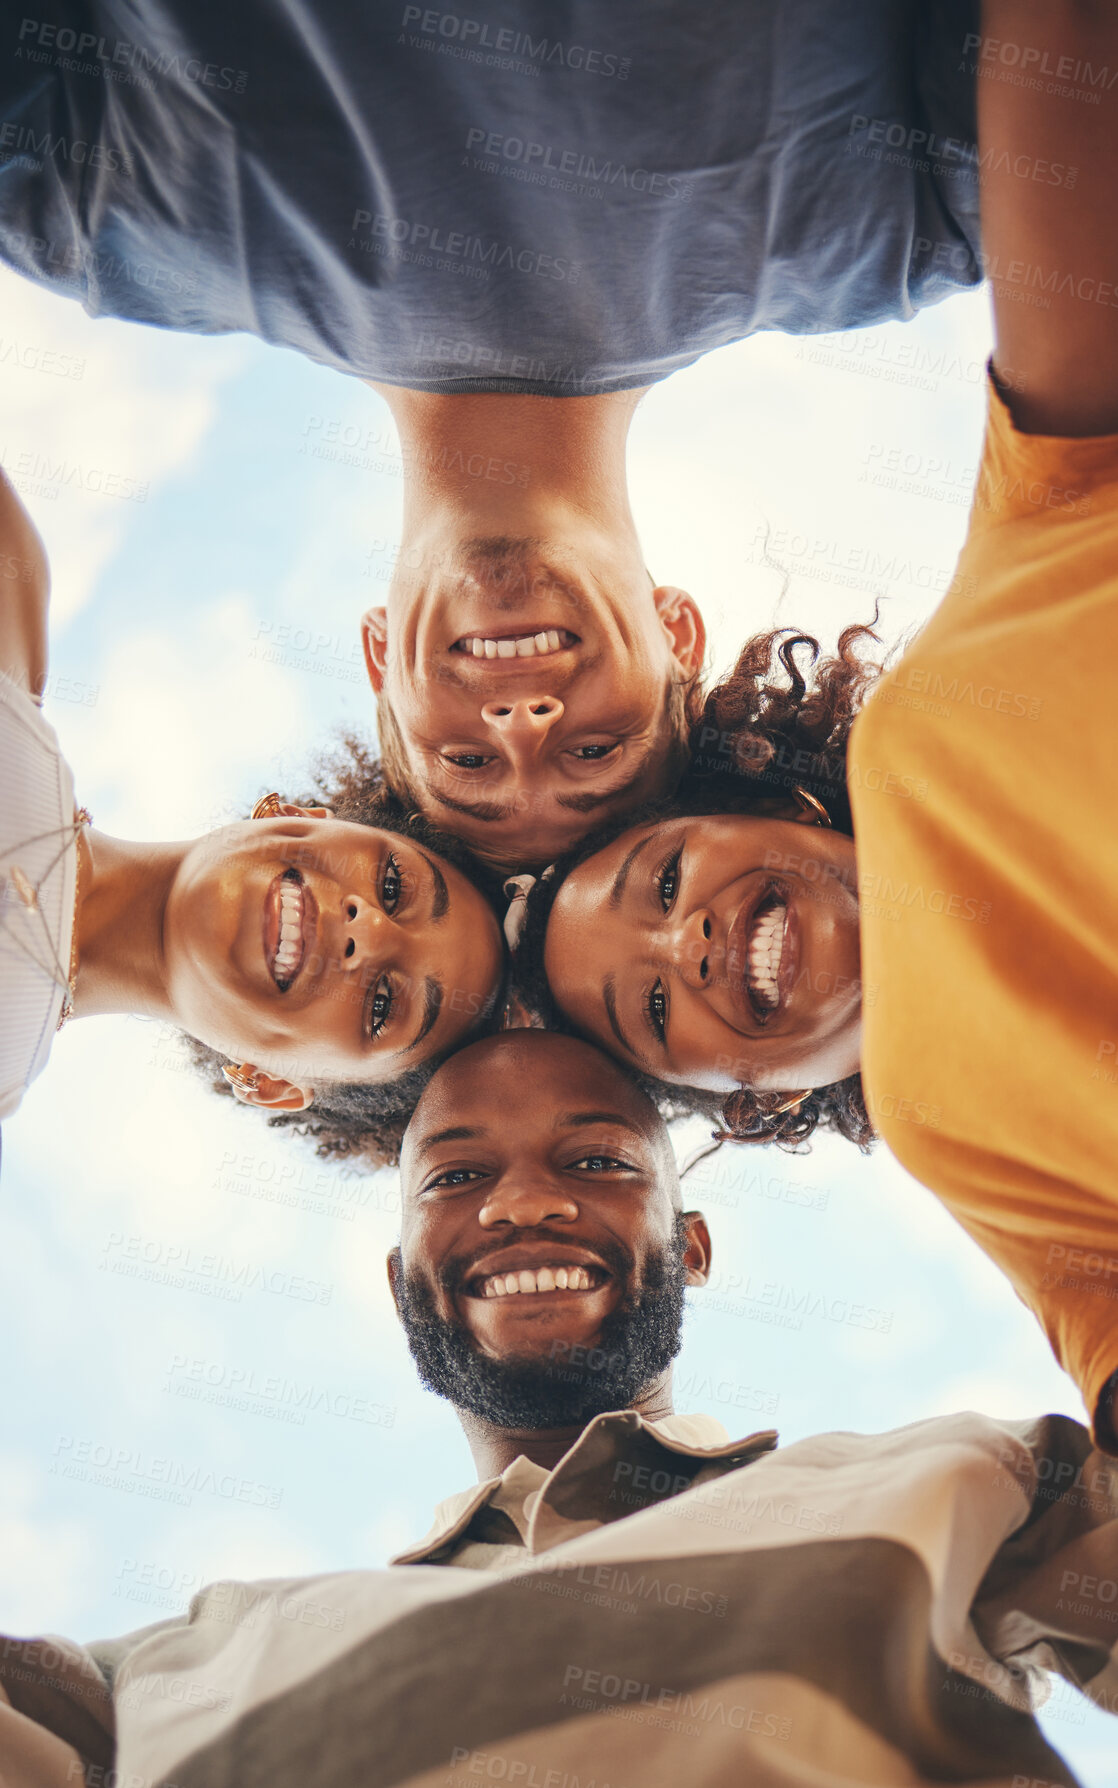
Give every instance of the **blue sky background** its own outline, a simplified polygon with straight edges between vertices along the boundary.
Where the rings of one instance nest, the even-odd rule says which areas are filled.
[[[376,1565],[426,1529],[435,1501],[472,1480],[471,1458],[450,1411],[416,1386],[385,1288],[384,1257],[398,1229],[396,1176],[339,1170],[197,1084],[171,1031],[136,1019],[96,1019],[66,1028],[46,1074],[5,1129],[0,1205],[0,1326],[10,1370],[0,1448],[0,1629],[90,1637],[127,1631],[177,1612],[206,1580]],[[262,789],[298,787],[301,769],[339,723],[374,721],[357,639],[360,613],[383,597],[401,512],[400,466],[388,408],[361,384],[246,339],[197,340],[101,321],[6,274],[0,277],[0,456],[43,534],[53,569],[52,718],[98,826],[133,837],[185,837],[243,813]],[[802,342],[767,336],[721,351],[655,389],[637,412],[630,455],[635,515],[656,578],[692,589],[709,617],[716,665],[775,614],[831,637],[880,599],[890,639],[917,625],[946,586],[962,536],[981,435],[989,308],[982,292],[956,298],[912,324]],[[802,1158],[752,1150],[718,1158],[687,1199],[709,1215],[718,1271],[709,1293],[691,1293],[676,1403],[715,1415],[736,1435],[775,1425],[787,1441],[832,1428],[875,1431],[964,1407],[1016,1418],[1083,1407],[1012,1290],[930,1196],[880,1150],[869,1161],[830,1139]],[[1045,1716],[1048,1733],[1092,1788],[1118,1788],[1114,1723],[1059,1687]],[[804,1296],[830,1310],[778,1328],[768,1311]],[[681,1157],[703,1132],[682,1130]]]

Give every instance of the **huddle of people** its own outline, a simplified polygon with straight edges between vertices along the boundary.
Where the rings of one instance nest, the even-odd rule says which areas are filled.
[[[574,42],[534,4],[491,54],[433,55],[475,22],[417,8],[281,10],[164,0],[140,11],[165,79],[119,90],[117,109],[60,60],[8,102],[30,131],[67,112],[107,153],[50,181],[19,160],[0,174],[0,256],[28,276],[120,318],[207,333],[246,328],[368,382],[392,407],[406,468],[401,544],[386,604],[361,618],[378,747],[349,738],[303,791],[266,791],[243,822],[174,845],[118,840],[94,828],[39,702],[47,675],[48,556],[11,485],[0,478],[0,738],[6,789],[0,847],[0,1119],[12,1117],[66,1020],[132,1011],[178,1024],[214,1086],[330,1152],[401,1171],[404,1220],[388,1281],[420,1378],[460,1414],[480,1478],[392,1568],[317,1584],[346,1618],[296,1657],[273,1622],[217,1667],[207,1649],[223,1586],[204,1593],[185,1622],[74,1654],[50,1682],[35,1640],[0,1667],[0,1738],[32,1769],[135,1767],[144,1781],[425,1782],[486,1773],[478,1757],[618,1781],[1072,1780],[1031,1719],[1033,1667],[1055,1668],[1118,1708],[1118,1646],[1102,1605],[1057,1598],[1053,1584],[1118,1562],[1118,1345],[1108,1297],[1118,1279],[1118,1120],[1101,1063],[1118,1008],[1111,671],[1118,590],[1118,334],[1096,292],[1118,288],[1118,239],[1106,200],[1118,175],[1115,109],[976,75],[975,46],[1017,35],[1081,64],[1118,62],[1118,27],[1096,7],[961,1],[929,18],[820,0],[668,10],[654,22],[576,7],[570,32],[631,46],[632,74],[592,93]],[[765,328],[806,333],[904,317],[995,266],[1057,268],[1042,309],[993,276],[995,337],[983,458],[955,583],[917,639],[890,655],[871,616],[850,614],[832,646],[788,627],[747,626],[732,670],[711,678],[700,604],[647,571],[626,492],[625,439],[646,390],[702,353]],[[803,1147],[820,1127],[868,1150],[880,1137],[1002,1269],[1081,1392],[1093,1433],[1055,1418],[1027,1429],[969,1416],[777,1449],[771,1433],[734,1444],[670,1402],[685,1290],[705,1283],[713,1244],[701,1215],[683,1210],[668,1125],[702,1115],[720,1145]],[[464,100],[499,144],[564,145],[593,123],[595,159],[620,172],[604,197],[510,180],[458,142]],[[587,1606],[582,1574],[640,1567],[727,1621]],[[743,1718],[683,1725],[616,1720],[609,1678],[662,1694],[720,1694]],[[175,1721],[149,1684],[203,1669],[230,1692],[209,1722]],[[185,41],[252,77],[203,96],[168,70]],[[921,159],[875,153],[882,118],[940,145]],[[1020,173],[1024,140],[1033,164],[1080,169],[1075,192]],[[450,236],[488,272],[470,281],[434,259]],[[508,65],[544,43],[555,66],[532,80]],[[256,178],[230,182],[230,157],[251,141]],[[1075,1512],[1043,1486],[1091,1478]],[[144,182],[107,151],[142,142]],[[141,253],[169,277],[142,284],[123,269]],[[812,1512],[788,1535],[769,1503]],[[48,244],[78,243],[64,270]]]

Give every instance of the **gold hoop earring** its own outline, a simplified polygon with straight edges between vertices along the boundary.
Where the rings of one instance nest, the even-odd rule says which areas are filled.
[[[253,820],[277,817],[282,814],[282,804],[278,793],[272,792],[258,799],[253,807],[250,816]]]
[[[259,1091],[259,1080],[257,1075],[249,1071],[247,1066],[239,1066],[232,1064],[224,1064],[221,1071],[228,1083],[237,1091],[253,1093]]]
[[[791,791],[804,814],[810,813],[813,817],[813,822],[830,829],[832,825],[831,819],[822,803],[808,791],[797,785]]]
[[[783,1102],[762,1115],[769,1119],[781,1116],[787,1113],[797,1113],[806,1100],[811,1096],[815,1089],[812,1087],[789,1097]]]

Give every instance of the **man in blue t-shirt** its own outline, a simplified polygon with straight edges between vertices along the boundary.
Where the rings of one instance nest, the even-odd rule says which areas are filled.
[[[625,430],[641,391],[712,349],[764,329],[810,334],[903,317],[980,277],[974,102],[979,0],[865,0],[855,9],[842,0],[566,0],[489,0],[464,12],[402,0],[318,0],[313,9],[281,0],[61,0],[48,18],[13,14],[0,35],[0,260],[99,314],[207,334],[243,330],[375,383],[394,407],[407,465],[404,542],[385,609],[366,616],[365,637],[387,767],[398,791],[495,862],[519,869],[547,859],[616,811],[670,787],[703,654],[703,628],[691,600],[647,575],[624,491]]]

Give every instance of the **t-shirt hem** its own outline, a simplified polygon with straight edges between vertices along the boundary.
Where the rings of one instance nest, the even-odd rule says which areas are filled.
[[[670,368],[642,372],[638,375],[606,380],[587,379],[581,384],[554,384],[543,381],[508,379],[459,379],[433,380],[395,376],[379,372],[363,373],[362,377],[377,383],[439,395],[498,394],[537,396],[555,398],[583,398],[642,388],[662,381],[679,368],[674,366]]]

